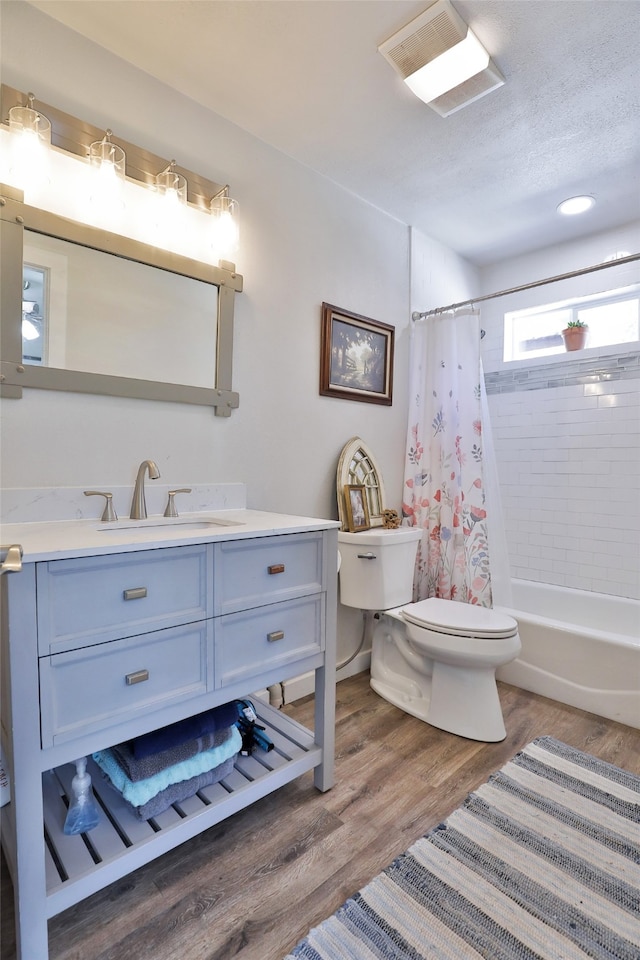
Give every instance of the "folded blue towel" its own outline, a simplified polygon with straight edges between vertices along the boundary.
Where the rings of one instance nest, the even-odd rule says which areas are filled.
[[[111,782],[134,807],[142,806],[163,790],[173,784],[193,778],[212,769],[239,752],[242,745],[242,738],[236,726],[229,727],[229,738],[221,744],[165,769],[146,779],[134,782],[129,779],[111,749],[100,751],[92,755],[95,762],[107,775]]]
[[[142,759],[148,756],[180,745],[185,742],[228,727],[235,723],[238,717],[237,706],[234,700],[207,711],[174,723],[131,740],[129,744],[136,759]]]
[[[191,757],[211,749],[227,740],[229,733],[229,728],[207,734],[174,747],[142,758],[136,758],[128,742],[114,745],[110,748],[128,777],[134,782],[148,778],[165,769]]]

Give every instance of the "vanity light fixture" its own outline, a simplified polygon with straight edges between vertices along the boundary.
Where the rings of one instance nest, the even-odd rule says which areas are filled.
[[[210,210],[214,220],[214,235],[213,244],[220,257],[226,258],[234,252],[237,246],[239,237],[238,220],[238,202],[229,197],[229,186],[225,185],[212,199],[210,203]]]
[[[27,93],[27,105],[16,105],[9,110],[9,131],[13,134],[12,143],[14,156],[13,165],[22,184],[26,186],[44,178],[46,174],[46,158],[51,142],[51,124],[48,118],[34,108],[34,93]]]
[[[126,182],[126,158],[124,149],[111,141],[112,131],[107,129],[103,138],[90,143],[88,154],[90,178],[87,183],[87,197],[88,205],[99,223],[106,229],[117,232],[125,214],[124,190]]]
[[[112,182],[116,178],[124,181],[125,177],[126,158],[124,150],[119,146],[111,142],[112,131],[107,129],[102,140],[91,142],[89,149],[89,159],[91,167],[95,169],[106,182]]]
[[[155,188],[158,195],[163,198],[166,203],[173,206],[179,204],[187,205],[187,181],[185,177],[180,174],[175,170],[176,161],[174,158],[162,172],[156,175],[155,180]]]
[[[3,83],[0,87],[0,122],[0,182],[21,189],[26,204],[73,221],[89,225],[205,263],[234,260],[238,241],[237,202],[229,197],[229,188],[182,167],[127,141],[112,142],[112,130],[103,130],[59,110]],[[46,176],[37,177],[28,174],[28,165],[17,158],[19,139],[12,134],[29,131],[37,143],[51,147],[42,151]]]
[[[576,215],[587,211],[595,204],[595,200],[592,196],[582,195],[566,199],[558,205],[557,212],[563,215]]]

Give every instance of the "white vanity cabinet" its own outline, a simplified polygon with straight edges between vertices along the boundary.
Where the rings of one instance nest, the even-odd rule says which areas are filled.
[[[327,791],[333,781],[337,523],[316,521],[314,526],[288,518],[267,533],[246,523],[242,535],[223,533],[181,539],[174,544],[124,543],[115,548],[36,552],[33,561],[26,545],[22,571],[2,577],[2,737],[12,781],[11,802],[2,809],[2,841],[14,884],[19,960],[47,960],[47,919],[311,769],[316,787]],[[230,775],[149,821],[140,821],[89,760],[94,789],[101,811],[100,825],[83,837],[64,835],[63,828],[75,759],[277,683],[311,671],[315,672],[315,727],[312,732],[254,697],[253,702],[275,749],[238,757]]]

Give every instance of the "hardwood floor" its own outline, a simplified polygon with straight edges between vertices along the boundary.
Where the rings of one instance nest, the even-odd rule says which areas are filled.
[[[640,731],[503,684],[499,685],[508,736],[499,744],[482,744],[444,733],[407,715],[371,692],[367,672],[338,683],[336,785],[329,793],[317,793],[310,773],[49,921],[50,960],[224,960],[235,956],[245,960],[281,960],[310,927],[321,921],[419,837],[450,814],[466,796],[534,737],[547,734],[640,775]],[[3,861],[2,894],[2,960],[15,960],[11,884]],[[308,697],[284,709],[307,726],[313,726],[313,699]]]

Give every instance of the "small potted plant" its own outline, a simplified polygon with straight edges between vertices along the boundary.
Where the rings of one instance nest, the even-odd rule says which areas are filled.
[[[582,320],[573,320],[568,322],[567,327],[562,332],[566,350],[571,351],[579,350],[584,348],[588,332],[588,327]]]

